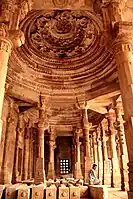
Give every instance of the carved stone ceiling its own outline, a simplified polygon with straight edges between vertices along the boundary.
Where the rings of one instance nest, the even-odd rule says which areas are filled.
[[[68,120],[71,124],[72,118],[78,118],[77,123],[81,118],[80,112],[75,108],[76,101],[82,103],[104,94],[112,92],[119,89],[116,67],[116,63],[111,52],[108,39],[103,27],[103,21],[101,15],[92,12],[92,5],[91,1],[78,0],[80,1],[72,0],[39,0],[33,2],[33,9],[20,24],[20,27],[23,31],[25,35],[25,44],[16,50],[13,51],[9,61],[9,65],[7,79],[7,84],[9,84],[8,92],[18,98],[30,102],[38,102],[40,93],[49,98],[49,105],[56,115],[52,117],[53,124],[58,119],[55,112],[62,113],[62,115],[67,115]],[[124,10],[126,19],[127,16],[127,10],[132,7],[131,1],[128,1],[126,9]],[[58,115],[61,121],[64,121],[63,117]],[[96,111],[94,107],[94,103],[92,110]]]

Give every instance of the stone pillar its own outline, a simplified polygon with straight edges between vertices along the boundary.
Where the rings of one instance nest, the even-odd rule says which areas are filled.
[[[54,150],[56,146],[55,139],[55,134],[54,129],[51,129],[50,135],[49,138],[49,154],[50,152],[49,156],[48,171],[48,173],[47,178],[50,179],[55,179],[55,171],[54,156]]]
[[[33,164],[33,143],[32,130],[32,126],[30,129],[29,143],[29,161],[28,166],[29,164],[28,171],[28,179],[31,179],[32,178]]]
[[[115,111],[112,109],[110,109],[108,113],[108,117],[109,133],[109,137],[110,145],[111,153],[112,169],[111,183],[111,187],[116,187],[117,185],[117,188],[120,184],[120,174],[119,163],[117,155],[116,142],[116,133],[117,133],[115,128],[114,125],[116,118]]]
[[[0,143],[1,141],[2,127],[2,123],[3,123],[1,119],[4,96],[5,88],[6,74],[7,76],[8,61],[11,51],[12,47],[18,47],[22,45],[23,42],[24,44],[24,38],[22,32],[18,30],[10,31],[4,23],[0,23]]]
[[[20,156],[19,151],[20,143],[21,143],[23,147],[22,146],[21,150],[24,151],[23,148],[24,150],[24,142],[23,138],[24,138],[25,125],[23,115],[22,113],[20,116],[19,114],[19,118],[17,128],[16,142],[15,153],[14,152],[15,159],[14,163],[13,176],[13,183],[17,183],[15,182],[22,180],[21,177],[22,179],[22,164],[23,166],[22,162],[23,163],[22,157],[19,157]],[[19,165],[21,167],[21,171],[18,170]],[[19,160],[21,160],[21,165],[19,161]],[[20,155],[22,156],[22,154]]]
[[[0,143],[1,141],[2,125],[2,121],[1,119],[3,103],[4,98],[5,86],[6,76],[7,72],[9,55],[10,55],[12,46],[12,42],[6,38],[5,39],[6,31],[6,27],[3,23],[1,24],[0,22]]]
[[[113,40],[113,44],[112,48],[114,51],[114,55],[117,63],[117,67],[121,92],[124,110],[125,128],[126,133],[125,134],[127,145],[129,160],[128,166],[129,168],[129,190],[128,195],[129,193],[129,199],[133,199],[133,146],[132,142],[133,138],[133,102],[132,104],[133,98],[133,69],[132,71],[133,65],[133,27],[132,23],[124,22],[120,22],[116,24],[115,23],[114,29],[116,34],[116,38]]]
[[[42,96],[40,96],[40,101],[39,114],[38,131],[38,157],[36,163],[35,181],[35,185],[36,184],[44,183],[45,181],[45,171],[44,164],[45,166],[44,161],[44,132],[47,128],[48,130],[48,125],[46,109],[46,99]]]
[[[84,153],[84,181],[87,182],[88,180],[88,173],[91,168],[92,162],[92,160],[90,156],[90,148],[89,135],[89,131],[91,127],[91,126],[88,121],[87,109],[85,109],[87,108],[83,109],[83,137]]]
[[[107,124],[107,120],[105,118],[102,122],[102,137],[103,151],[103,158],[105,161],[108,160],[107,146],[107,142],[108,138],[107,139],[106,133],[108,130]]]
[[[16,131],[18,119],[18,107],[17,107],[12,99],[10,99],[10,109],[9,114],[7,120],[8,125],[6,131],[6,135],[4,151],[3,162],[2,168],[3,172],[3,183],[6,184],[11,184],[12,180],[13,171],[14,161],[15,146],[16,138]]]
[[[95,130],[92,134],[92,139],[93,147],[93,151],[94,163],[98,164],[98,159],[97,146],[97,142],[96,135],[97,137],[96,132]]]
[[[111,173],[112,167],[111,160],[108,159],[107,147],[108,135],[107,136],[108,130],[108,122],[106,118],[104,118],[102,122],[102,142],[103,158],[103,184],[110,185],[111,185]]]
[[[35,184],[37,184],[44,183],[45,179],[45,175],[44,160],[44,127],[42,127],[38,122],[38,128],[37,132],[38,136],[38,156],[36,161],[36,165],[35,178]]]
[[[92,135],[93,134],[89,135],[89,140],[90,152],[90,156],[92,161],[94,162],[94,155],[93,151],[94,153],[93,148],[93,140]]]
[[[101,134],[101,130],[100,126],[98,126],[96,132],[96,134],[97,138],[96,136],[97,140],[97,147],[98,161],[98,175],[99,179],[102,179],[103,175],[103,158],[102,149]]]
[[[23,164],[23,180],[27,180],[28,178],[28,170],[29,164],[28,166],[29,162],[29,144],[30,132],[30,128],[28,127],[25,128],[24,139],[24,149]]]
[[[81,166],[80,155],[80,148],[81,142],[79,140],[80,135],[81,131],[80,129],[76,129],[74,133],[74,138],[75,150],[76,148],[75,153],[76,151],[75,158],[75,165],[74,174],[74,178],[78,179],[82,179],[83,178],[81,170]]]
[[[125,139],[124,124],[123,118],[122,115],[122,111],[123,107],[122,106],[122,102],[120,98],[120,96],[116,102],[115,107],[116,118],[115,127],[117,131],[118,138],[118,142],[119,158],[119,164],[121,176],[121,190],[124,191],[125,191],[125,182],[129,181],[128,180],[128,176],[127,178],[128,175],[127,168],[128,159],[127,148]]]

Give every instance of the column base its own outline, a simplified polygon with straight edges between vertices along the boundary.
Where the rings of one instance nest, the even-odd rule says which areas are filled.
[[[52,162],[49,162],[48,166],[48,170],[47,179],[55,179],[55,172],[54,167]]]
[[[38,184],[45,183],[45,176],[44,163],[44,159],[42,158],[37,158],[36,164],[35,179],[35,184],[37,185]]]

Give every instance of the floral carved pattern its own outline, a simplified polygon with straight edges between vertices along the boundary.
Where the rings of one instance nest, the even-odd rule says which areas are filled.
[[[96,31],[94,26],[91,20],[88,16],[82,15],[82,13],[81,12],[67,11],[53,11],[53,12],[39,16],[38,17],[33,24],[30,31],[32,43],[33,47],[35,48],[46,57],[51,58],[49,57],[58,58],[69,58],[77,56],[84,53],[89,50],[89,48],[92,44],[95,38],[95,33]]]

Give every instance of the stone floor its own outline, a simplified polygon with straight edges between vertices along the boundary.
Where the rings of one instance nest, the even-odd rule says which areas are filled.
[[[128,199],[127,192],[124,192],[119,189],[115,188],[108,188],[108,191],[109,195],[108,199]]]

